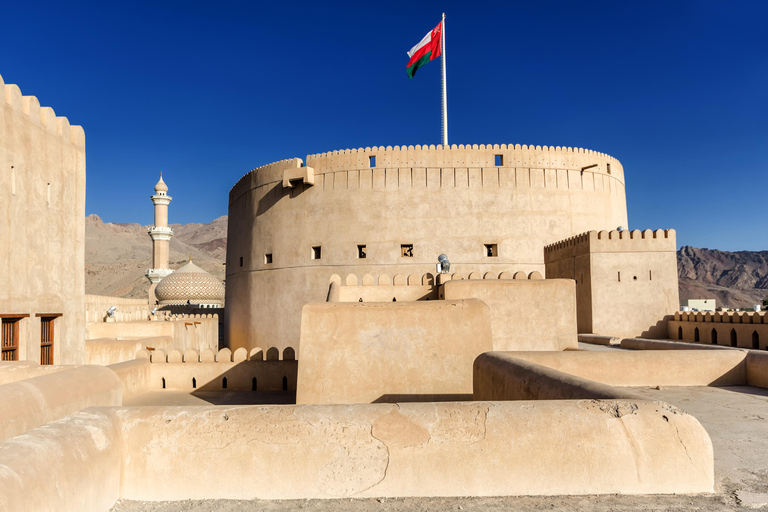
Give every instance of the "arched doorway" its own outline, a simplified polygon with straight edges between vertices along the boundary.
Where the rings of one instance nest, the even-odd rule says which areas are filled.
[[[683,330],[681,325],[678,329],[678,338],[679,340],[683,340]]]
[[[711,332],[711,343],[715,345],[719,344],[718,343],[717,335],[717,331],[714,327]]]
[[[737,335],[735,329],[732,329],[730,333],[730,343],[732,347],[736,347],[738,346],[737,341]]]
[[[699,329],[700,328],[696,327],[694,333],[694,340],[695,342],[699,342],[700,340]]]
[[[752,348],[754,349],[758,349],[760,348],[759,343],[759,336],[757,332],[753,330],[752,337]]]

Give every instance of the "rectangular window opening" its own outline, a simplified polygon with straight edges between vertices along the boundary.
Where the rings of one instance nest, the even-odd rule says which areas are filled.
[[[376,167],[376,156],[369,156],[369,167],[373,168]]]
[[[486,244],[484,245],[485,249],[486,257],[497,257],[498,255],[498,245],[496,244]]]
[[[41,317],[41,356],[40,365],[53,365],[54,325],[55,317]]]
[[[611,164],[609,163],[605,164],[607,165],[607,173],[610,174],[611,174]]]
[[[503,166],[503,155],[499,154],[495,155],[494,156],[494,165],[498,167]]]
[[[401,244],[401,257],[413,257],[413,244]]]
[[[316,260],[322,259],[321,258],[321,246],[313,246],[312,248],[311,255],[311,259]]]
[[[2,361],[18,361],[19,331],[19,319],[9,318],[3,318],[1,323],[2,327]]]
[[[361,259],[365,259],[367,255],[366,252],[366,245],[357,245],[358,258]]]
[[[621,279],[620,278],[620,270],[618,273],[618,281],[619,283]]]
[[[649,280],[652,280],[652,272],[653,271],[649,270]]]
[[[243,267],[243,259],[242,255],[239,259],[239,266],[242,267]]]
[[[271,253],[267,253],[266,255],[265,253],[264,260],[265,264],[272,264],[273,259]]]

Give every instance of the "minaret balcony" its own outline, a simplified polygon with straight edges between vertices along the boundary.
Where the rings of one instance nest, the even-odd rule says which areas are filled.
[[[145,276],[149,279],[151,283],[157,283],[165,277],[166,277],[175,271],[172,269],[146,269]]]
[[[153,241],[169,241],[173,235],[173,230],[169,227],[157,226],[153,226],[148,229],[148,233]]]

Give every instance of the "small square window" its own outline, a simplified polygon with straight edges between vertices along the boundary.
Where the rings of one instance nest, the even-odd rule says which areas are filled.
[[[242,267],[243,267],[243,257],[240,257],[239,260],[239,266]]]
[[[321,259],[321,246],[313,246],[312,249],[311,255],[311,259],[316,260],[317,260]]]
[[[265,264],[272,264],[273,259],[271,253],[266,253],[264,259]]]
[[[503,155],[498,154],[496,155],[495,156],[495,161],[494,165],[498,167],[503,166]]]
[[[413,244],[401,244],[401,257],[413,257]]]
[[[366,245],[358,245],[357,248],[358,254],[358,258],[361,259],[365,259],[366,257]]]
[[[373,168],[376,167],[376,156],[369,156],[369,167]]]
[[[497,257],[498,255],[498,245],[496,244],[486,244],[484,245],[485,249],[486,257]]]

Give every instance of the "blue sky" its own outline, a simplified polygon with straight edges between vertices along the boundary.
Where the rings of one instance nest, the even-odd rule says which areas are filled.
[[[337,149],[384,145],[438,144],[440,140],[440,65],[431,62],[411,81],[406,76],[407,50],[439,22],[441,12],[446,11],[450,142],[468,144],[510,143],[584,147],[616,156],[625,168],[630,229],[675,227],[679,244],[728,250],[768,250],[766,211],[768,184],[768,2],[649,1],[411,2],[205,2],[160,0],[153,2],[19,2],[4,5],[0,26],[0,75],[87,131],[87,211],[113,222],[152,223],[151,192],[162,169],[174,200],[170,209],[171,223],[207,222],[227,213],[228,189],[250,169],[277,160]]]

